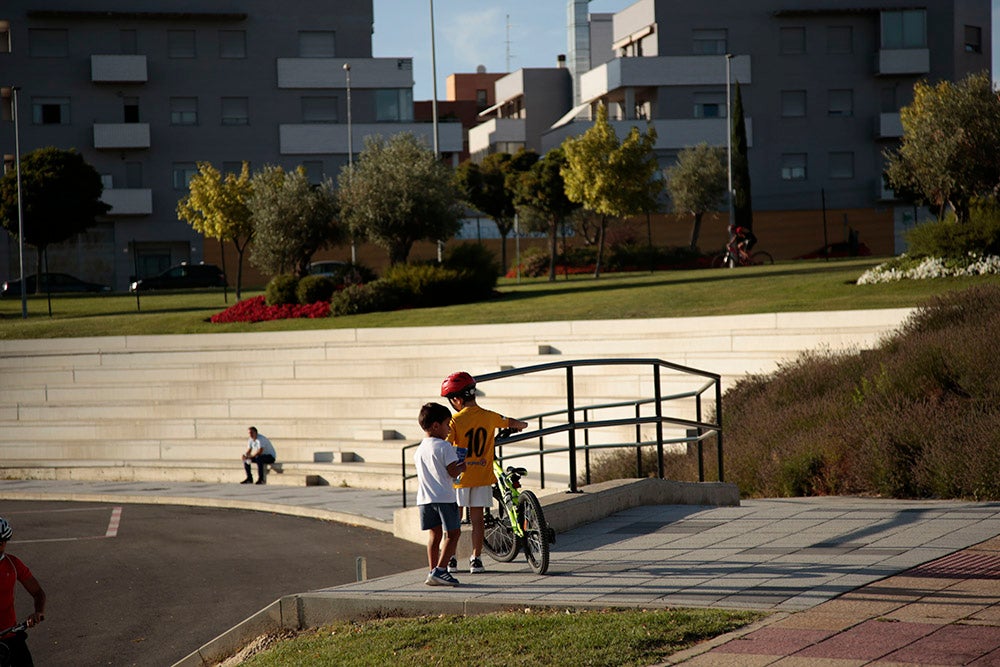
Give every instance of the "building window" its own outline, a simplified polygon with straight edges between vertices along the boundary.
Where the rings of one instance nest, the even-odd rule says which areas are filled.
[[[964,48],[967,53],[982,53],[982,29],[977,26],[972,26],[966,25],[964,28]],[[0,44],[1,49],[3,44]]]
[[[694,93],[694,118],[724,118],[726,115],[725,92]]]
[[[0,90],[0,121],[13,121],[13,92],[11,87],[2,87]]]
[[[70,98],[66,97],[59,97],[55,98],[32,98],[32,107],[33,123],[37,125],[70,125]]]
[[[312,184],[319,184],[323,182],[324,174],[324,168],[322,160],[316,160],[314,161],[303,161],[303,168],[305,169],[308,182]]]
[[[852,26],[828,26],[827,31],[827,53],[832,54],[849,54],[853,53],[853,30]]]
[[[246,58],[246,35],[245,31],[239,30],[219,30],[219,57],[224,58],[239,59]]]
[[[111,174],[107,174],[101,173],[100,177],[103,189],[108,190],[113,189],[113,178]]]
[[[881,49],[921,49],[927,47],[926,28],[926,10],[919,9],[891,11],[883,11],[881,15]]]
[[[137,97],[123,97],[123,122],[128,123],[139,123],[139,101]]]
[[[185,126],[197,125],[198,121],[197,97],[172,97],[170,100],[170,119],[171,125],[187,125]]]
[[[299,34],[299,57],[304,58],[330,58],[335,56],[335,33],[332,31],[301,31]]]
[[[478,110],[483,110],[489,106],[488,95],[488,91],[485,89],[476,89],[476,101]]]
[[[804,27],[785,27],[780,28],[779,43],[779,47],[781,55],[794,55],[806,53],[806,32]]]
[[[845,117],[853,115],[853,90],[849,89],[833,89],[828,91],[828,115]]]
[[[137,31],[133,29],[123,29],[119,31],[120,41],[120,53],[124,55],[133,55],[138,53],[137,36]]]
[[[806,114],[807,92],[803,90],[785,90],[780,92],[781,112],[781,116],[787,118],[800,117],[804,117]]]
[[[337,123],[339,118],[338,109],[338,101],[337,97],[304,97],[301,99],[302,121],[305,123]]]
[[[790,181],[805,180],[806,176],[807,156],[803,153],[794,153],[792,154],[782,154],[781,159],[781,179]]]
[[[249,121],[248,98],[244,97],[223,97],[221,100],[221,125],[248,125]]]
[[[886,86],[881,88],[880,93],[880,111],[883,113],[892,113],[898,111],[899,108],[897,104],[896,87],[894,86]]]
[[[727,31],[724,29],[694,29],[692,35],[692,53],[696,55],[724,55],[727,51]]]
[[[413,108],[412,89],[404,88],[402,89],[388,89],[376,90],[376,120],[380,122],[413,122]]]
[[[187,190],[191,180],[198,172],[196,164],[188,162],[173,163],[172,173],[173,175],[173,188],[176,190]]]
[[[0,53],[8,53],[12,52],[11,37],[10,24],[8,21],[0,20]]]
[[[167,30],[168,53],[168,57],[173,58],[196,58],[195,30]]]
[[[142,166],[141,162],[130,161],[125,163],[126,184],[126,188],[134,189],[143,188]]]
[[[850,179],[854,177],[854,152],[831,152],[829,155],[829,177],[832,179]]]
[[[29,29],[29,55],[33,57],[68,57],[68,31],[64,29]]]

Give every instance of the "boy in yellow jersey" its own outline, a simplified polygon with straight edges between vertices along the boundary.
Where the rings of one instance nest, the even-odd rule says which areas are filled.
[[[448,399],[456,414],[452,416],[448,441],[467,450],[465,461],[466,469],[455,486],[459,507],[469,507],[471,528],[472,554],[470,560],[470,574],[485,572],[481,559],[484,537],[484,509],[492,505],[492,485],[497,481],[493,471],[494,451],[494,438],[497,429],[504,428],[520,431],[527,426],[527,422],[506,417],[478,406],[476,400],[476,383],[474,378],[466,372],[457,372],[448,376],[442,383],[441,395]],[[448,571],[457,571],[457,562],[453,558]]]

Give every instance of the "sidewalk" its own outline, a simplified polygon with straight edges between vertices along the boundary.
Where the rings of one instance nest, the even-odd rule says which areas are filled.
[[[740,507],[646,506],[624,511],[559,535],[546,576],[534,576],[521,558],[505,565],[486,560],[487,574],[458,573],[462,586],[451,589],[425,587],[423,569],[337,587],[289,595],[177,664],[199,665],[226,646],[239,645],[246,632],[270,621],[293,626],[312,626],[353,614],[391,609],[417,613],[471,613],[517,606],[662,608],[676,606],[761,609],[773,613],[762,623],[672,656],[665,664],[714,665],[1000,665],[1000,504],[837,497],[743,501]],[[300,488],[202,484],[108,483],[1,481],[0,499],[61,499],[113,502],[146,502],[251,508],[262,500],[286,513],[322,518],[353,517],[351,522],[391,530],[392,511],[402,503],[398,493],[327,487]]]

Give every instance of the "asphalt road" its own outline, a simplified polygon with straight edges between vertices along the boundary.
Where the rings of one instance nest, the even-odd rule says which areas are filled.
[[[370,579],[423,566],[426,560],[425,548],[375,530],[265,512],[168,506],[6,501],[0,504],[0,514],[11,522],[14,534],[6,550],[24,560],[48,594],[46,621],[29,631],[29,645],[37,665],[169,665],[282,596],[356,581],[356,557],[365,556]],[[18,585],[17,606],[19,619],[31,611],[31,597]],[[121,508],[117,531],[114,520],[116,506]]]

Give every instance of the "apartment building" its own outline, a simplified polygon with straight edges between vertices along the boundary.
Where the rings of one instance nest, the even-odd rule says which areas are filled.
[[[311,178],[336,177],[342,167],[363,149],[365,136],[411,132],[433,145],[433,125],[414,121],[412,58],[402,53],[399,57],[372,58],[373,0],[286,0],[280,4],[264,0],[201,2],[194,0],[105,0],[83,3],[72,0],[6,0],[0,7],[0,85],[6,118],[11,113],[11,87],[18,87],[20,154],[45,146],[75,148],[101,173],[105,186],[103,200],[113,208],[98,226],[50,251],[49,267],[126,290],[131,275],[148,276],[181,261],[198,262],[218,258],[218,243],[206,240],[177,218],[176,207],[200,161],[209,161],[224,172],[236,172],[244,160],[255,170],[272,163],[290,169],[302,164]],[[461,125],[442,121],[439,125],[439,148],[444,155],[463,150]],[[8,238],[0,250],[0,279],[17,273],[17,243]],[[14,124],[1,123],[0,150],[12,163]]]
[[[758,238],[778,256],[790,257],[818,247],[825,241],[843,241],[852,230],[879,255],[902,251],[901,235],[921,213],[910,204],[900,201],[883,185],[884,151],[896,145],[903,133],[898,110],[912,101],[912,86],[919,81],[956,81],[971,73],[990,70],[990,0],[878,0],[863,5],[851,0],[718,0],[708,5],[675,0],[639,0],[612,17],[612,59],[579,74],[574,96],[580,102],[541,135],[541,149],[546,151],[590,127],[597,104],[606,104],[619,136],[624,137],[631,127],[652,125],[657,131],[656,151],[664,168],[674,162],[680,149],[702,142],[725,146],[728,132],[727,97],[739,82],[747,125],[753,202]],[[571,43],[584,52],[578,15],[582,0],[569,0]]]

